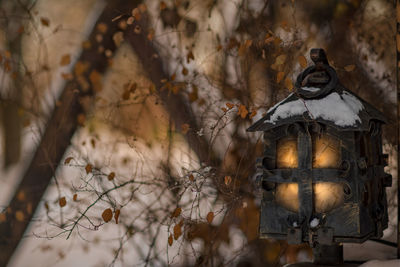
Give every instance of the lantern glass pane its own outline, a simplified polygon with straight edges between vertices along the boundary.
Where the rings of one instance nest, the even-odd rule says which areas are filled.
[[[284,208],[290,211],[294,212],[298,212],[299,208],[298,188],[298,184],[296,183],[283,183],[277,185],[275,193],[275,198],[278,204]]]
[[[295,136],[286,136],[288,137],[284,137],[277,142],[277,151],[276,155],[277,159],[276,161],[277,167],[278,169],[283,168],[297,168],[298,166],[298,160],[297,141],[297,137]]]
[[[329,212],[333,209],[342,205],[344,201],[344,194],[343,185],[339,183],[327,182],[321,182],[313,184],[314,202],[314,207],[316,212],[319,213]]]
[[[334,137],[324,134],[318,135],[313,136],[313,157],[312,168],[339,168],[341,163],[341,156],[340,141]]]

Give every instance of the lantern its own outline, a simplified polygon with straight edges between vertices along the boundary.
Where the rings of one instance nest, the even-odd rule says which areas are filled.
[[[360,243],[372,238],[380,238],[388,224],[387,205],[385,187],[391,186],[391,175],[385,173],[384,169],[388,161],[388,156],[382,153],[382,144],[381,127],[387,121],[382,113],[341,85],[334,70],[328,63],[324,50],[312,48],[310,56],[315,65],[306,68],[297,78],[294,92],[270,109],[265,116],[249,127],[248,131],[263,131],[265,149],[259,165],[263,173],[258,178],[263,191],[259,231],[261,238],[283,239],[293,244],[308,242],[313,249],[315,264],[340,264],[343,260],[342,242],[353,242]]]

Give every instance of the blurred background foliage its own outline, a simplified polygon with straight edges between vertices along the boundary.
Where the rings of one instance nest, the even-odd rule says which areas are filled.
[[[260,189],[253,184],[256,158],[262,154],[261,134],[246,133],[245,129],[261,117],[272,105],[293,91],[293,80],[310,62],[308,51],[314,47],[324,48],[343,85],[383,111],[390,121],[384,132],[385,150],[392,156],[389,170],[394,177],[393,187],[388,189],[391,222],[384,238],[395,241],[395,189],[397,185],[395,143],[396,139],[395,48],[395,8],[393,0],[287,0],[283,1],[211,0],[202,1],[188,0],[103,1],[99,0],[0,0],[0,29],[1,167],[0,189],[2,193],[0,222],[7,223],[7,209],[14,193],[24,205],[25,213],[15,213],[14,219],[20,223],[32,221],[26,237],[15,252],[10,266],[69,266],[73,264],[100,266],[164,265],[185,266],[277,266],[312,258],[308,245],[289,245],[283,241],[258,239]],[[43,138],[63,137],[67,130],[75,133],[71,139],[53,145],[64,155],[56,171],[53,167],[50,185],[46,192],[35,193],[41,200],[35,213],[36,206],[18,185],[24,175],[39,166],[28,166],[36,149],[45,149]],[[69,90],[76,94],[77,107],[60,115],[53,110],[68,105],[65,94]],[[375,249],[375,258],[393,257],[394,252],[368,245],[348,249]],[[372,256],[345,252],[348,259],[365,260]],[[37,162],[50,165],[59,164],[50,157]],[[51,126],[56,130],[46,136]],[[36,177],[44,183],[47,177]]]

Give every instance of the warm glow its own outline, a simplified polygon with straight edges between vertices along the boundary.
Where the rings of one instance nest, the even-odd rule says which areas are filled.
[[[341,184],[329,182],[322,182],[313,184],[314,200],[314,207],[316,212],[319,213],[327,212],[341,205],[344,201],[343,187]],[[299,197],[298,183],[284,183],[280,184],[276,187],[276,200],[279,205],[290,211],[298,212],[299,208],[299,202],[298,195]]]
[[[276,199],[277,203],[289,211],[298,212],[299,208],[298,189],[298,184],[296,183],[282,183],[284,184],[279,184],[276,188]]]
[[[320,136],[314,136],[313,141],[313,168],[339,168],[341,162],[340,157],[341,159],[340,152],[340,142],[336,138],[326,135]]]
[[[313,185],[314,197],[314,202],[315,212],[320,213],[327,212],[341,205],[344,201],[344,195],[343,188],[342,184],[338,183],[328,182],[322,182],[320,183],[316,183]]]
[[[288,136],[290,137],[285,137],[281,139],[277,142],[277,168],[297,168],[298,166],[298,161],[297,142],[297,138],[292,136]]]

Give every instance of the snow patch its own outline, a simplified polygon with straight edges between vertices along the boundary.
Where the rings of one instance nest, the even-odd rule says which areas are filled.
[[[301,87],[301,89],[307,91],[312,92],[316,92],[320,90],[322,88],[314,87]]]
[[[310,227],[313,228],[317,227],[319,224],[319,219],[317,218],[313,218],[310,223]]]
[[[333,122],[340,127],[355,125],[357,121],[361,122],[358,112],[364,108],[362,103],[354,96],[346,92],[340,95],[336,92],[334,92],[321,99],[315,100],[308,100],[300,99],[288,102],[282,105],[280,105],[282,101],[277,104],[269,110],[269,112],[275,110],[268,120],[265,120],[264,123],[270,123],[275,124],[279,119],[283,119],[297,115],[301,115],[306,112],[309,112],[310,116],[315,119],[320,118]]]

